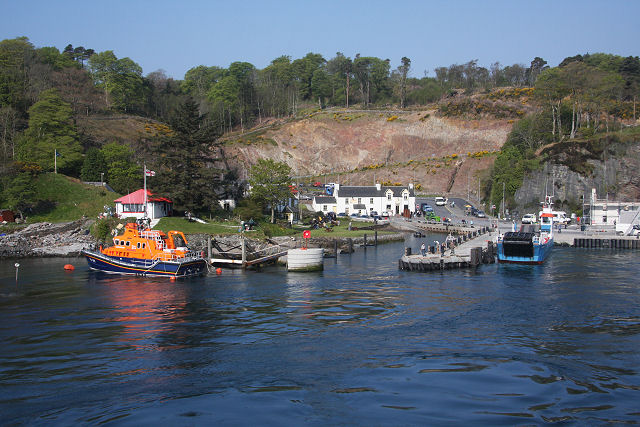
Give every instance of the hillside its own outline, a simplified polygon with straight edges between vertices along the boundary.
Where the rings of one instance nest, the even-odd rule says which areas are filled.
[[[437,117],[434,110],[413,112],[388,112],[347,110],[342,109],[311,113],[305,117],[262,132],[258,135],[240,136],[227,145],[226,151],[233,164],[243,167],[254,163],[258,158],[267,157],[288,163],[298,177],[323,177],[355,185],[370,184],[376,181],[406,184],[412,182],[419,184],[424,193],[445,193],[466,194],[468,182],[474,183],[492,163],[493,153],[501,148],[511,127],[512,120],[501,119],[468,120]]]

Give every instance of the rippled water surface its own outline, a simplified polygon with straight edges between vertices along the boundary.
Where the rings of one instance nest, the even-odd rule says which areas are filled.
[[[453,422],[514,425],[567,421],[581,424],[640,423],[640,270],[637,253],[555,248],[545,266],[486,265],[478,269],[430,273],[402,272],[396,265],[405,245],[393,243],[326,260],[322,273],[289,273],[277,266],[259,272],[226,270],[219,276],[175,281],[110,276],[89,272],[82,259],[20,260],[19,280],[16,287],[14,260],[0,262],[0,412],[4,425],[40,424],[193,425],[439,425]],[[62,267],[70,261],[77,269],[66,273]]]

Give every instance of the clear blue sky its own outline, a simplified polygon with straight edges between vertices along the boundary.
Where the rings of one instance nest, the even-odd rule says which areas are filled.
[[[640,56],[640,1],[636,0],[394,0],[289,0],[285,1],[253,0],[220,1],[214,0],[112,0],[106,1],[80,0],[0,0],[0,40],[26,36],[37,47],[54,46],[62,50],[68,43],[99,51],[112,50],[118,58],[129,57],[143,68],[144,75],[162,68],[171,78],[182,79],[187,70],[198,65],[227,67],[233,61],[247,61],[261,69],[283,54],[297,60],[309,52],[319,53],[329,60],[339,51],[352,58],[357,54],[391,60],[391,67],[396,68],[404,55],[412,60],[411,76],[435,75],[434,68],[477,59],[479,65],[487,67],[497,61],[504,66],[519,63],[529,65],[534,56],[541,56],[553,67],[566,57],[578,54],[602,52],[626,56]]]

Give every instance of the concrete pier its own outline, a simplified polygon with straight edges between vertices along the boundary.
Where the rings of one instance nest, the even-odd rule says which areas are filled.
[[[405,255],[400,258],[398,262],[399,269],[410,271],[433,271],[475,267],[481,264],[495,263],[496,247],[494,243],[497,237],[497,232],[490,233],[488,228],[483,228],[456,239],[454,244],[444,250],[442,245],[438,248],[430,247],[425,255],[419,254],[412,254],[411,248],[405,248]]]

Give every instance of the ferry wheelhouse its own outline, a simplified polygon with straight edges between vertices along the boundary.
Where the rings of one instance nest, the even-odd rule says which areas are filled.
[[[206,259],[200,254],[190,251],[187,246],[187,239],[181,231],[170,231],[166,233],[148,228],[142,221],[138,223],[129,223],[125,225],[123,234],[113,237],[113,246],[95,251],[86,250],[82,251],[91,269],[109,273],[145,276],[165,276],[184,277],[204,274],[208,271]]]

